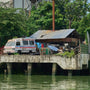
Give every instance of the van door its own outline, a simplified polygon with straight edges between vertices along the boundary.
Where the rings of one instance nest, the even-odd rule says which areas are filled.
[[[29,42],[30,48],[32,52],[36,52],[36,50],[35,41],[33,40],[29,40]]]
[[[27,39],[23,39],[22,43],[23,43],[22,51],[25,52],[29,52],[29,48],[28,41]]]

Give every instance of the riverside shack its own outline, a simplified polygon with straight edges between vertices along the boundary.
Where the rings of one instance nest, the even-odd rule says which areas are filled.
[[[35,38],[37,42],[62,42],[60,41],[65,42],[69,42],[73,41],[74,42],[78,42],[79,38],[79,35],[75,29],[64,29],[60,30],[56,30],[54,31],[48,30],[38,30],[38,31],[29,37],[34,38]]]
[[[69,48],[73,48],[73,49],[77,47],[78,45],[79,47],[79,43],[80,37],[76,30],[74,29],[64,29],[60,30],[54,30],[56,31],[48,30],[38,30],[37,32],[30,36],[30,38],[35,38],[36,40],[36,42],[44,43],[46,47],[48,44],[56,46],[58,48],[62,47],[61,48],[65,47],[66,44],[67,46],[68,44]]]

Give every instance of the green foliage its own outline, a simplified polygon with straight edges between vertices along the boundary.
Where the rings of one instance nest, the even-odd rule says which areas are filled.
[[[86,28],[84,24],[83,26],[83,17],[86,17],[89,6],[89,3],[88,5],[87,0],[73,0],[71,3],[71,0],[55,0],[55,27],[56,25],[55,29],[58,30],[66,28],[75,28],[83,38],[85,38],[85,34],[84,32]],[[38,30],[52,30],[52,3],[48,2],[43,2],[45,3],[40,3],[37,8],[33,7],[31,11],[31,15],[29,19],[27,21],[27,26],[28,32],[30,35],[37,31]],[[89,18],[88,20],[90,20]],[[88,21],[87,23],[89,23]]]
[[[82,1],[84,0],[73,0],[72,2],[68,2],[65,6],[65,15],[66,17],[69,21],[69,28],[71,28],[72,22],[75,21],[80,21],[82,16],[85,16],[88,10],[88,7],[87,0]]]
[[[81,21],[73,21],[71,27],[77,30],[79,26],[80,22]]]
[[[31,9],[31,14],[29,18],[27,16],[26,18],[26,14],[20,9],[7,8],[0,8],[0,40],[1,46],[5,44],[7,40],[16,37],[29,36],[34,33],[38,30],[52,30],[52,3],[48,2],[43,2],[38,5],[37,8],[33,6],[32,11]],[[77,29],[77,30],[84,40],[85,36],[85,32],[90,26],[90,2],[88,5],[87,0],[72,0],[72,3],[71,0],[55,0],[55,29],[57,30],[64,29],[70,27],[68,28],[73,28]],[[87,12],[88,10],[88,14]]]
[[[19,53],[14,53],[14,55],[19,55]]]
[[[90,34],[90,27],[89,27],[87,28],[86,28],[85,32],[87,32],[87,30]]]
[[[89,13],[83,18],[82,18],[80,22],[77,30],[84,40],[85,36],[85,33],[88,29],[90,26],[90,13]]]
[[[52,30],[52,3],[48,2],[44,2],[46,3],[40,3],[38,7],[37,8],[36,10],[33,6],[33,9],[31,11],[31,15],[27,22],[28,29],[28,31],[29,29],[31,34],[36,31],[40,29],[41,30]],[[61,12],[57,5],[55,5],[55,23],[56,27],[55,28],[56,30],[60,29],[65,28],[65,24],[63,15],[59,12]]]
[[[74,56],[75,55],[74,50],[71,50],[71,52],[66,51],[62,53],[58,53],[55,55],[66,57],[70,58]]]
[[[88,5],[88,10],[90,13],[90,2]]]
[[[89,35],[90,33],[90,27],[86,28],[87,29],[83,32],[85,32],[85,37],[86,43],[88,43],[87,32],[88,30]]]
[[[24,12],[23,14],[19,8],[19,10],[11,8],[5,8],[7,9],[3,8],[0,8],[0,36],[1,40],[0,38],[1,45],[0,43],[1,46],[5,44],[7,40],[12,38],[15,37],[20,37],[24,35],[27,35],[26,24],[26,18],[24,14]],[[20,13],[17,13],[18,12]]]

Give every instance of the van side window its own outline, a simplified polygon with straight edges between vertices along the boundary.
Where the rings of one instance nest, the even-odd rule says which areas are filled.
[[[28,45],[28,41],[24,40],[23,41],[23,45]]]
[[[30,46],[31,45],[34,45],[34,41],[29,41]]]
[[[20,42],[16,42],[16,46],[20,46]]]

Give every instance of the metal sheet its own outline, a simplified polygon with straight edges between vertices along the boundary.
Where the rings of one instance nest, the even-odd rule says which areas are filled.
[[[42,37],[52,32],[51,30],[38,30],[37,32],[30,36],[30,38],[40,39]]]
[[[63,39],[70,35],[74,30],[75,32],[75,29],[65,29],[61,30],[54,31],[48,30],[40,30],[35,33],[29,37],[32,37],[30,38],[41,39]]]

